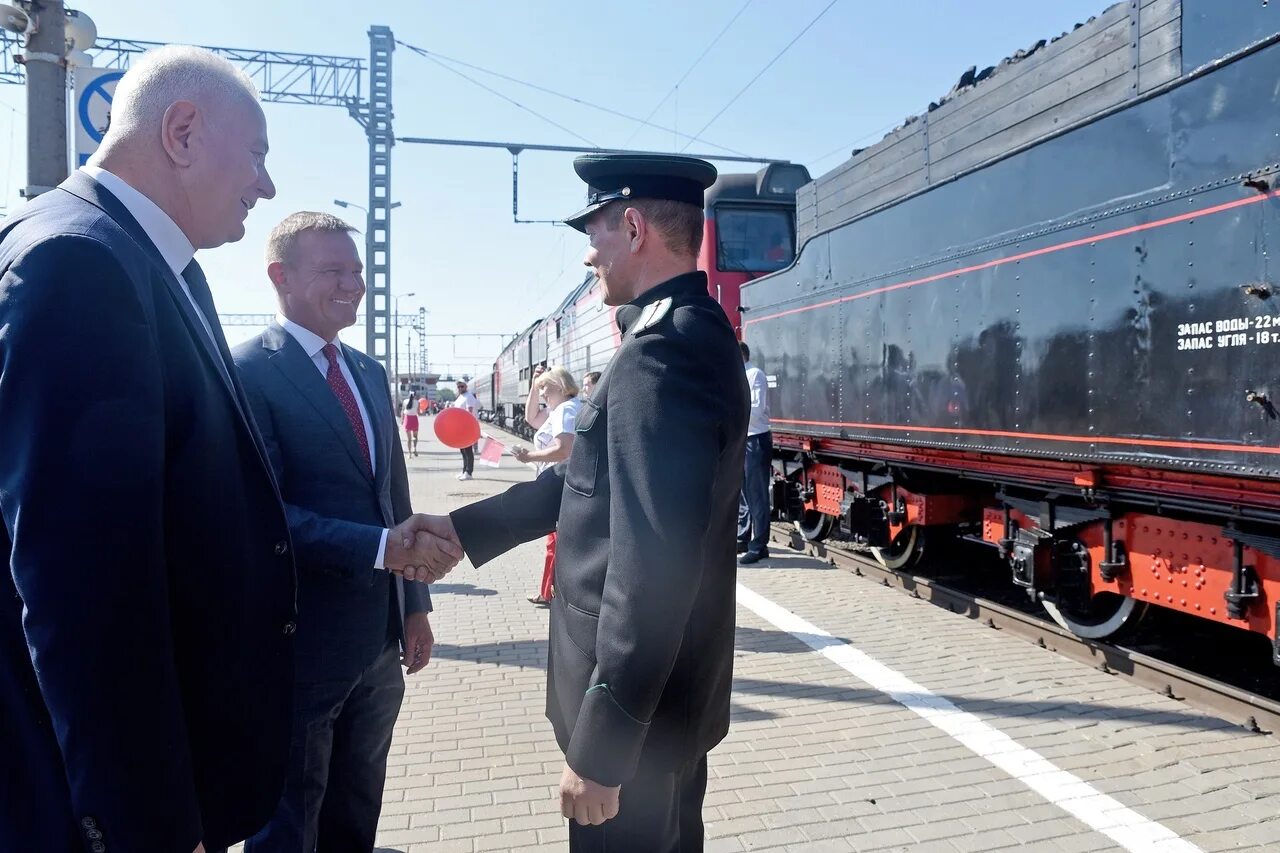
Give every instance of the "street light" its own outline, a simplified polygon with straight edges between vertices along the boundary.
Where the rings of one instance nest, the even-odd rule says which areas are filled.
[[[393,324],[394,328],[393,365],[394,383],[396,388],[397,397],[400,392],[400,375],[398,369],[399,335],[399,315],[398,304],[400,299],[415,296],[414,292],[393,296],[395,305]]]
[[[361,210],[368,214],[368,210],[364,206],[338,199],[334,199],[333,203],[340,208],[356,208]],[[389,209],[394,209],[402,205],[400,202],[392,202]]]

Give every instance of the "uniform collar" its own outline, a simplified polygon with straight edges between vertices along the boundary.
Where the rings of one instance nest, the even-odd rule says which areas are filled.
[[[670,279],[654,287],[617,309],[616,318],[621,333],[625,334],[628,328],[641,314],[645,307],[663,298],[701,294],[706,294],[708,285],[706,272],[694,271]]]

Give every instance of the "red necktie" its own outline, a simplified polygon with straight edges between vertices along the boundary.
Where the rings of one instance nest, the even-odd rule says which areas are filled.
[[[328,362],[327,381],[342,407],[352,427],[369,471],[372,472],[371,456],[367,437],[356,399],[338,364],[337,347],[332,344],[327,344],[321,349]]]

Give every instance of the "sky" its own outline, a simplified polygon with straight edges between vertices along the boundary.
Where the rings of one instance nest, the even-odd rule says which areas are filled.
[[[627,148],[706,154],[737,152],[803,163],[815,177],[841,165],[852,148],[866,146],[949,90],[968,66],[984,67],[1040,39],[1054,37],[1107,8],[1107,0],[921,0],[644,0],[632,3],[387,0],[219,0],[72,0],[67,4],[90,15],[102,37],[359,57],[368,62],[370,24],[389,25],[397,39],[435,54],[437,62],[398,47],[393,56],[394,131],[401,136]],[[403,316],[425,308],[428,335],[428,356],[431,367],[449,374],[481,372],[502,347],[497,334],[512,334],[551,311],[584,274],[585,236],[566,227],[512,222],[512,162],[507,150],[399,144],[393,149],[391,244],[391,285]],[[364,213],[334,207],[334,198],[366,204],[368,146],[362,129],[342,108],[268,103],[265,107],[272,149],[267,162],[279,194],[251,211],[244,240],[199,254],[221,313],[268,313],[276,309],[262,257],[266,236],[276,223],[294,210],[332,211],[363,228]],[[519,158],[521,219],[560,219],[582,207],[585,189],[572,170],[573,154],[527,151]],[[0,85],[0,145],[6,150],[0,214],[21,207],[25,172],[25,91]],[[628,119],[454,63],[459,61],[633,117]],[[231,345],[258,333],[255,327],[227,326]],[[413,343],[406,327],[399,342],[403,370]],[[364,348],[361,326],[343,333],[345,342]],[[721,172],[754,171],[748,164],[721,163]],[[511,99],[507,101],[459,75],[458,71]]]

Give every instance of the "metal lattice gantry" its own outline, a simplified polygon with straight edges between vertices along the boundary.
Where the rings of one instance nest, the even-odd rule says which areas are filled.
[[[349,104],[350,114],[365,127],[369,144],[369,196],[366,233],[367,336],[365,352],[389,367],[391,356],[391,287],[390,278],[391,150],[395,142],[392,125],[392,55],[396,42],[391,29],[385,26],[373,26],[370,30],[369,96],[367,102]]]
[[[362,58],[207,46],[208,50],[226,58],[250,75],[265,102],[345,107],[361,100]],[[165,43],[127,39],[99,38],[95,46],[88,51],[98,68],[127,68],[131,58]],[[24,83],[22,65],[17,59],[23,52],[21,36],[0,29],[0,83]]]

